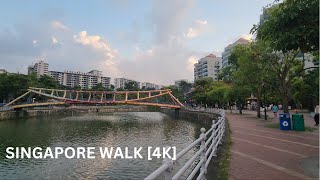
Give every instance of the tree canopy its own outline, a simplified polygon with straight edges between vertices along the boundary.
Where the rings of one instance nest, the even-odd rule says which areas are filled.
[[[269,42],[271,46],[274,50],[286,52],[286,51],[297,50],[304,52],[317,51],[319,50],[319,0],[284,0],[282,3],[276,4],[270,7],[267,12],[267,19],[254,30],[257,30],[257,35],[258,39]]]

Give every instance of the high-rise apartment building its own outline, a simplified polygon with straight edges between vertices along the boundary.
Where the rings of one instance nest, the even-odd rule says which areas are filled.
[[[246,45],[250,43],[250,41],[243,38],[240,38],[240,39],[224,48],[224,52],[222,54],[222,64],[221,68],[223,68],[227,66],[228,66],[228,59],[230,56],[233,48],[238,45]]]
[[[34,72],[36,73],[38,77],[45,75],[48,75],[48,70],[49,64],[41,60],[35,63],[35,64],[28,67],[28,74],[30,74]]]
[[[273,9],[278,7],[280,5],[278,4],[274,4],[268,7],[263,8],[263,11],[261,15],[260,16],[259,25],[262,25],[270,16],[270,14]]]
[[[49,75],[57,81],[62,85],[70,87],[74,87],[78,86],[82,89],[89,89],[101,83],[103,87],[108,88],[110,88],[110,77],[104,77],[101,71],[95,70],[93,70],[87,73],[70,71],[58,72],[60,71],[49,71]]]
[[[217,57],[213,54],[211,54],[207,56],[203,58],[202,58],[197,62],[199,63],[194,64],[194,79],[196,80],[200,78],[209,77],[210,77],[214,80],[217,80],[217,73],[219,72],[221,61],[221,57]]]
[[[134,80],[123,78],[115,78],[114,83],[115,89],[125,89],[125,87],[126,83],[131,82],[133,82],[137,84],[138,88],[141,88],[141,86],[140,82]]]
[[[141,83],[141,89],[151,89],[160,90],[163,86],[162,85],[158,85],[153,83],[148,82],[145,82]]]

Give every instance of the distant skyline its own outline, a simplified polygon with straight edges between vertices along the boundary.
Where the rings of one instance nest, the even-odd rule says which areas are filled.
[[[253,25],[258,23],[263,7],[273,2],[273,0],[245,0],[241,1],[231,0],[224,1],[218,0],[207,1],[185,0],[143,0],[139,1],[125,0],[66,1],[59,0],[53,1],[23,1],[13,0],[2,2],[0,9],[0,67],[12,72],[27,73],[27,66],[42,58],[49,63],[49,70],[62,71],[66,70],[87,72],[93,69],[101,70],[105,76],[116,77],[124,77],[164,85],[173,84],[174,80],[183,79],[193,80],[193,64],[199,59],[211,53],[221,56],[223,48],[241,37],[249,38],[249,32]]]

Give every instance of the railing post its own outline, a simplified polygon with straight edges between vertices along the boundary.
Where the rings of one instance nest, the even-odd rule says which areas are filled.
[[[215,144],[216,139],[215,132],[216,134],[215,120],[212,120],[212,128],[213,128],[212,132],[213,136],[212,140],[212,144]],[[213,146],[212,149],[213,152],[214,150],[213,155],[214,156],[216,156],[216,149],[215,148],[217,147]]]
[[[203,174],[202,180],[205,180],[206,179],[205,175],[206,177],[207,170],[205,166],[207,159],[205,153],[206,155],[206,149],[205,145],[206,139],[206,134],[205,136],[206,129],[204,128],[202,128],[200,129],[201,133],[200,137],[202,138],[201,143],[201,148],[203,148],[203,150],[201,154],[201,159],[204,159],[203,163],[201,167],[200,171],[204,173]]]
[[[102,92],[100,102],[102,102],[104,97],[104,94]]]
[[[165,180],[171,180],[173,176],[172,171],[173,173],[173,160],[168,158],[166,158],[163,160],[163,164],[168,164],[169,166],[168,168],[164,173]]]
[[[224,122],[225,124],[225,119],[224,110],[222,110],[221,113],[222,117],[221,115],[222,122],[221,120],[220,126],[222,126],[220,129],[221,133],[217,133],[219,134],[220,134],[219,140],[220,138],[219,144],[222,144],[222,138],[224,134],[225,129],[225,125]]]
[[[63,98],[66,98],[67,91],[65,89],[64,93]],[[41,90],[40,91],[41,93]]]
[[[113,96],[113,101],[117,100],[116,99],[116,93],[114,91]]]
[[[79,92],[76,92],[76,98],[74,99],[78,100],[79,96]]]
[[[126,92],[125,95],[125,101],[129,100],[128,99],[128,92]]]

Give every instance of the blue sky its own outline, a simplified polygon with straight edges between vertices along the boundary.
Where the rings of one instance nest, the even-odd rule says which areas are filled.
[[[249,34],[252,25],[258,23],[262,8],[273,1],[269,0],[188,0],[143,0],[139,1],[127,0],[113,1],[109,0],[75,1],[56,0],[54,1],[7,1],[1,3],[0,12],[0,68],[4,68],[11,72],[25,73],[27,66],[42,58],[49,63],[49,70],[70,70],[87,72],[93,69],[103,70],[105,76],[131,78],[141,81],[147,81],[165,85],[170,84],[177,79],[193,79],[193,63],[200,58],[210,53],[220,55],[224,47],[241,37]]]

